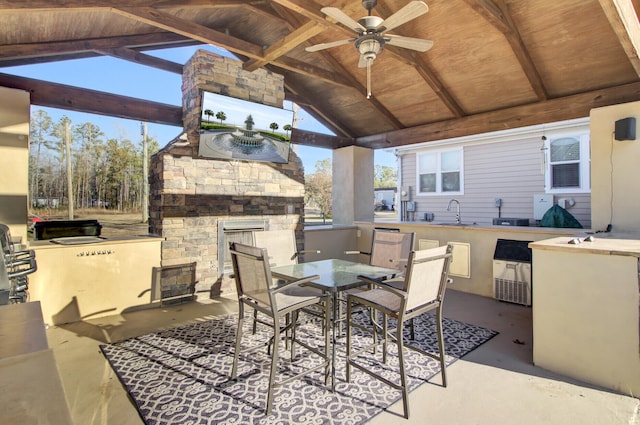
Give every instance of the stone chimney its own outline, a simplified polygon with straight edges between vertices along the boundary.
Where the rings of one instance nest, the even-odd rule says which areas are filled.
[[[227,249],[229,241],[251,242],[251,232],[258,229],[294,229],[299,247],[303,242],[304,172],[301,161],[292,148],[288,164],[231,160],[221,160],[198,157],[201,90],[282,108],[284,99],[284,77],[262,69],[251,72],[243,70],[241,62],[200,50],[184,65],[182,86],[184,134],[172,141],[151,158],[149,231],[166,239],[162,243],[162,267],[196,262],[196,291],[210,291],[213,297],[223,291],[235,291],[234,283],[227,276],[230,266]]]

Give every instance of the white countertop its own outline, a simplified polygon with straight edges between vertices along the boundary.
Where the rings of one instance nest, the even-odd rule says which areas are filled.
[[[585,241],[586,234],[578,238],[572,237],[559,237],[530,243],[529,245],[532,249],[549,250],[580,253],[588,253],[604,255],[615,255],[640,257],[640,239],[637,234],[613,234],[601,233],[592,235],[594,241]],[[580,243],[570,243],[570,241],[575,241]]]

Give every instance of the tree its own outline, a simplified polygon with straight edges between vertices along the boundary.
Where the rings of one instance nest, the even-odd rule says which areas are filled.
[[[207,122],[210,122],[211,116],[215,115],[211,109],[206,109],[204,112],[204,113],[207,117]],[[216,116],[217,118],[217,115]]]
[[[75,154],[75,163],[76,165],[74,173],[76,201],[76,205],[82,208],[87,208],[91,206],[93,201],[96,197],[94,180],[97,154],[96,153],[97,147],[103,143],[104,134],[99,127],[90,122],[86,122],[74,127],[75,138],[80,141],[80,148]]]
[[[273,122],[272,122],[269,127],[274,133],[279,127],[277,123]]]
[[[382,165],[375,165],[374,188],[384,188],[397,187],[397,173],[395,169],[391,167]]]
[[[40,172],[42,148],[50,149],[52,145],[50,138],[53,128],[53,122],[50,116],[44,110],[36,110],[32,113],[30,128],[30,138],[29,142],[31,159],[30,163],[31,167],[30,175],[32,176],[31,180],[29,193],[32,205],[36,205],[37,200],[42,194],[40,190],[41,185],[40,178]]]
[[[68,116],[64,115],[60,119],[54,126],[52,135],[55,137],[53,149],[58,156],[55,158],[57,159],[59,168],[56,181],[56,197],[60,198],[60,202],[62,205],[65,195],[68,195],[70,188],[66,183],[67,175],[67,169],[72,169],[72,158],[67,153],[67,128],[69,128],[71,137],[68,141],[70,151],[74,142],[72,129],[74,128],[71,120]]]
[[[286,132],[287,137],[289,137],[289,133],[292,129],[292,126],[289,124],[287,124],[283,126],[283,130],[287,131]]]
[[[332,168],[331,159],[318,160],[315,165],[315,172],[306,176],[305,181],[305,204],[316,207],[323,213],[329,215],[331,214],[332,198]]]
[[[215,116],[219,121],[220,119],[220,123],[222,126],[222,122],[226,120],[227,119],[226,114],[222,111],[220,111],[216,113]]]

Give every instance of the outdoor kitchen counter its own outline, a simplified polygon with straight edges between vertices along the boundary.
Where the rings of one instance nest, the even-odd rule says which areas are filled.
[[[398,229],[403,232],[416,232],[415,249],[422,249],[434,246],[441,246],[450,242],[454,244],[453,259],[451,267],[451,274],[454,282],[450,287],[457,290],[487,297],[494,297],[493,278],[493,257],[498,239],[515,240],[529,242],[537,241],[562,236],[584,235],[589,229],[579,229],[492,225],[488,224],[448,225],[437,222],[413,221],[383,221],[369,222],[361,221],[356,223],[360,235],[357,239],[357,249],[366,253],[370,250],[371,236],[373,228],[389,228]]]
[[[32,241],[29,247],[36,252],[37,271],[29,276],[30,300],[41,302],[43,315],[45,323],[54,325],[117,314],[134,309],[144,308],[153,306],[158,292],[152,288],[153,268],[161,265],[161,245],[164,238],[149,236],[121,236],[102,239],[96,243],[84,243],[76,244],[56,243],[52,240]],[[76,239],[82,241],[87,239]]]
[[[570,237],[559,237],[530,243],[533,255],[533,360],[536,365],[561,374],[623,393],[635,396],[640,393],[640,296],[638,274],[638,260],[640,256],[640,238],[633,234],[614,234],[598,233],[593,241],[576,240]],[[578,243],[569,244],[573,240]]]

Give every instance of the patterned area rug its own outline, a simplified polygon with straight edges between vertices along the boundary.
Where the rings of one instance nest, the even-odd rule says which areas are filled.
[[[239,357],[238,381],[230,380],[237,315],[230,315],[212,320],[147,335],[100,347],[135,403],[140,415],[146,424],[293,424],[363,424],[400,398],[400,392],[352,368],[350,384],[345,382],[345,337],[338,339],[336,369],[336,390],[333,394],[324,384],[322,370],[291,382],[275,390],[273,412],[268,416],[264,414],[268,384],[269,358],[264,348]],[[473,350],[496,335],[495,331],[448,319],[443,319],[447,365]],[[412,390],[439,373],[439,362],[408,349],[405,359]],[[415,344],[428,351],[437,352],[434,317],[430,314],[425,314],[415,319]],[[253,336],[249,330],[251,320],[245,320],[243,347],[266,342],[271,329],[264,327]],[[312,322],[300,327],[299,334],[320,340],[317,326]],[[296,364],[310,365],[316,360],[316,356],[303,357],[307,350],[298,346]],[[280,364],[278,380],[284,377],[290,365],[284,345],[280,351],[283,359]],[[397,351],[387,359],[387,367],[391,377],[397,369]],[[354,345],[364,341],[364,337],[353,334]],[[391,344],[390,352],[394,353],[395,344]]]

